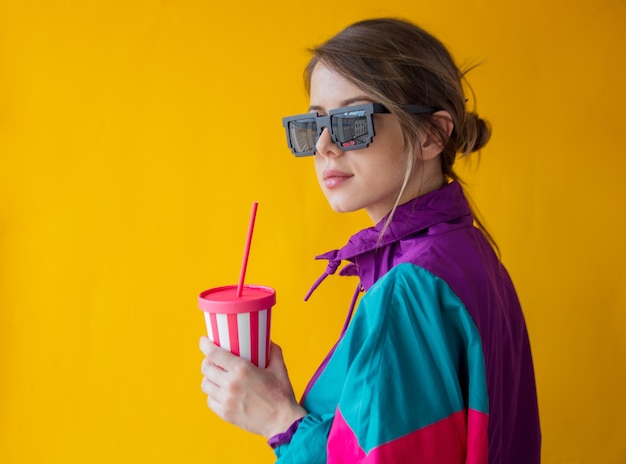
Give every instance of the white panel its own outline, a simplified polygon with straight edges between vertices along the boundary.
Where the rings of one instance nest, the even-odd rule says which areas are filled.
[[[266,361],[266,353],[267,335],[266,331],[267,323],[267,310],[262,310],[258,312],[259,316],[259,339],[258,337],[259,344],[258,348],[259,352],[259,367],[266,367],[265,363]]]
[[[218,329],[220,346],[225,349],[230,351],[230,341],[228,327],[228,320],[226,314],[216,314]]]
[[[251,346],[250,317],[250,313],[241,313],[237,314],[238,332],[239,346],[240,356],[251,362]]]
[[[211,326],[210,313],[206,312],[204,312],[205,321],[206,325],[208,338],[213,342],[214,342],[213,331]]]

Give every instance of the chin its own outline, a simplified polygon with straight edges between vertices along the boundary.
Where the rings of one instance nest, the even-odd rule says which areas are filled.
[[[329,204],[332,209],[336,212],[340,213],[344,213],[353,212],[358,210],[362,208],[330,201],[329,200]]]

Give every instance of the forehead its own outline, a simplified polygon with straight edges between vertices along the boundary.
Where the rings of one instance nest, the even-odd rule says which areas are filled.
[[[311,75],[310,90],[310,103],[311,107],[320,108],[327,110],[361,102],[373,101],[367,94],[351,83],[335,71],[319,61],[315,66]]]

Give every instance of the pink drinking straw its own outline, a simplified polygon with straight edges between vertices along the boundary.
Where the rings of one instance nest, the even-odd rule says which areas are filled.
[[[248,230],[245,247],[244,254],[236,296],[241,298],[242,294],[245,276],[250,249],[251,243],[255,220],[258,202],[253,202],[249,225]]]

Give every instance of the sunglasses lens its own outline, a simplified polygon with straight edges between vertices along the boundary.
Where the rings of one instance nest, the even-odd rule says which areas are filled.
[[[317,125],[314,119],[308,120],[304,119],[302,120],[295,120],[288,123],[289,138],[291,142],[293,150],[297,153],[303,153],[313,151],[315,150],[315,144],[317,137]]]
[[[332,116],[332,129],[338,144],[342,147],[351,147],[355,146],[366,145],[368,140],[368,136],[370,137],[368,121],[367,116],[367,112],[359,110]]]

